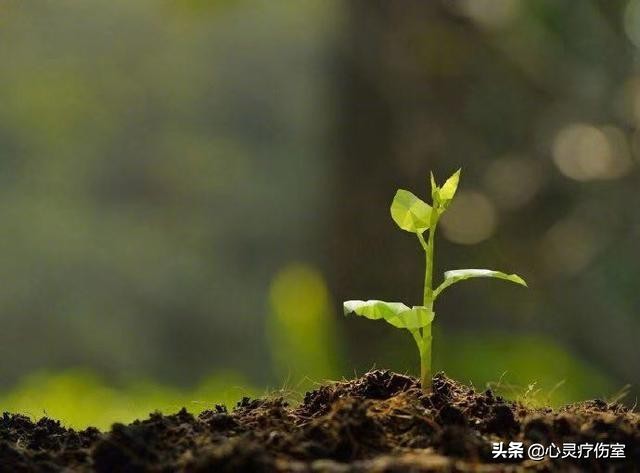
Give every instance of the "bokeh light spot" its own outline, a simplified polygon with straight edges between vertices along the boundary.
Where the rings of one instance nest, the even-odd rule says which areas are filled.
[[[529,159],[517,157],[504,157],[495,160],[488,165],[484,178],[484,185],[498,207],[504,209],[516,209],[531,201],[541,187],[541,174],[540,169],[536,162]]]
[[[575,274],[586,268],[592,260],[597,248],[597,244],[594,232],[589,226],[574,218],[568,218],[558,222],[547,231],[541,242],[540,252],[550,274]]]
[[[519,10],[519,0],[462,0],[460,3],[460,10],[466,15],[482,26],[490,28],[498,28],[506,26],[516,18]]]
[[[497,221],[496,211],[494,205],[484,194],[473,191],[460,191],[456,196],[449,209],[442,217],[443,234],[450,241],[461,244],[474,244],[487,239],[494,233]]]
[[[562,174],[572,179],[583,181],[588,181],[596,179],[607,179],[619,177],[627,172],[630,166],[630,160],[628,156],[628,148],[624,136],[620,130],[612,127],[606,127],[602,129],[587,124],[572,124],[563,128],[557,133],[553,145],[552,154],[554,162]]]
[[[640,47],[640,2],[637,0],[630,0],[627,5],[624,11],[623,17],[624,29],[626,34],[629,39],[636,47]]]
[[[609,167],[606,174],[601,177],[611,179],[621,177],[625,175],[631,170],[633,163],[631,152],[630,140],[620,128],[612,126],[606,126],[601,129],[606,136],[613,153],[613,161]]]

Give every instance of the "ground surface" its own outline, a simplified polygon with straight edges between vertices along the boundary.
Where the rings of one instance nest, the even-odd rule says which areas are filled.
[[[300,405],[290,406],[281,399],[243,400],[231,411],[218,406],[195,417],[184,410],[174,415],[152,414],[149,419],[127,425],[115,424],[110,432],[102,433],[94,429],[77,432],[63,428],[55,420],[43,419],[34,423],[24,416],[5,414],[0,419],[0,472],[94,471],[103,472],[237,472],[325,472],[518,471],[528,469],[539,471],[640,471],[640,416],[619,405],[590,401],[554,411],[530,409],[515,403],[507,402],[488,391],[478,393],[441,375],[435,376],[431,395],[422,394],[415,379],[386,371],[373,371],[356,380],[329,384],[307,394]],[[496,460],[492,458],[492,444],[496,441],[522,441],[525,449],[532,443],[561,445],[565,443],[624,443],[626,459],[594,459],[591,451],[590,459]]]

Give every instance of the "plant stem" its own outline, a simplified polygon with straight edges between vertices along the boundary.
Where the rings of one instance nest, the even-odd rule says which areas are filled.
[[[434,299],[433,288],[434,254],[435,236],[438,214],[434,206],[431,215],[428,241],[426,243],[423,236],[419,234],[419,239],[422,246],[425,251],[425,258],[426,262],[424,287],[423,296],[423,306],[432,312]],[[427,392],[431,390],[431,352],[432,346],[431,325],[422,328],[421,339],[419,346],[421,365],[421,384],[423,391]]]
[[[433,284],[434,254],[435,230],[436,224],[434,221],[429,231],[428,243],[427,241],[425,252],[426,254],[426,264],[425,277],[423,301],[423,305],[433,310]]]
[[[423,328],[423,332],[420,349],[421,371],[420,379],[423,391],[427,392],[431,390],[431,345],[432,341],[431,330],[431,326],[429,325]]]

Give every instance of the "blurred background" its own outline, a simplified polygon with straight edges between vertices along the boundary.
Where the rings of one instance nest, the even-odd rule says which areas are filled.
[[[168,413],[185,405],[193,411],[284,388],[293,398],[322,380],[356,376],[374,366],[417,374],[419,356],[409,334],[384,324],[342,317],[342,300],[374,298],[420,304],[425,261],[414,237],[397,229],[387,209],[399,186],[425,196],[430,169],[441,181],[461,166],[464,173],[458,195],[440,227],[436,252],[437,275],[448,269],[485,267],[520,273],[529,283],[529,290],[496,281],[475,281],[455,286],[437,304],[434,331],[435,366],[483,390],[487,384],[514,398],[555,405],[592,397],[635,399],[640,383],[640,297],[640,189],[638,185],[640,152],[640,0],[509,0],[407,1],[121,0],[62,1],[7,0],[0,9],[0,410],[54,416],[75,427],[127,421],[158,408]]]

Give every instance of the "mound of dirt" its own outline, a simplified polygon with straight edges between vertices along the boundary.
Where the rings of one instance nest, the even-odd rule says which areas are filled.
[[[0,419],[0,471],[21,472],[89,471],[106,472],[333,472],[522,471],[640,471],[640,415],[620,405],[596,400],[568,406],[559,410],[533,409],[505,400],[489,391],[477,392],[440,374],[434,377],[432,393],[422,394],[417,379],[387,371],[373,371],[355,380],[328,384],[308,393],[300,404],[291,406],[281,398],[241,400],[231,412],[220,405],[195,417],[184,409],[173,415],[152,414],[148,419],[127,425],[115,424],[108,433],[91,428],[80,432],[62,427],[59,422],[44,418],[35,423],[20,415],[4,414]],[[547,449],[540,460],[528,458],[529,447],[538,444]]]

